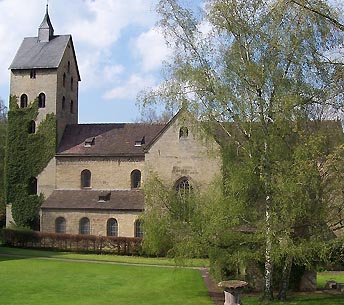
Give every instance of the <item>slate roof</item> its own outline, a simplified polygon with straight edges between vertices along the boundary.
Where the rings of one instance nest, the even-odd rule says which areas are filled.
[[[30,37],[24,38],[23,42],[19,48],[13,61],[9,68],[10,69],[22,69],[45,68],[57,68],[60,63],[69,40],[71,39],[71,35],[58,35],[60,36],[55,36],[48,42],[38,42],[38,37]]]
[[[142,191],[138,190],[111,190],[107,191],[87,190],[55,190],[44,202],[41,207],[43,209],[60,209],[77,210],[81,209],[86,210],[107,210],[130,211],[143,211],[144,207],[144,195]],[[99,201],[99,196],[102,196],[111,193],[108,201]]]
[[[160,132],[165,127],[165,123],[148,124],[144,123],[119,123],[115,124],[83,124],[67,125],[57,152],[57,156],[144,156],[144,149]],[[85,146],[85,140],[89,143],[88,147]],[[141,142],[141,146],[137,145]]]

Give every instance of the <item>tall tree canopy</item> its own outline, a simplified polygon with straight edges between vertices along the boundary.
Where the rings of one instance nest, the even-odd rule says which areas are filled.
[[[0,227],[1,227],[6,224],[5,223],[5,212],[4,179],[4,172],[5,152],[6,141],[7,127],[7,108],[4,103],[3,99],[0,98]]]
[[[204,12],[195,12],[182,5],[176,0],[160,0],[157,10],[161,17],[160,24],[168,44],[174,51],[172,61],[166,64],[166,81],[156,90],[147,94],[142,101],[147,104],[164,101],[168,107],[176,103],[187,105],[190,112],[200,119],[212,123],[207,125],[211,134],[220,128],[223,134],[219,140],[223,149],[224,199],[218,208],[209,209],[208,217],[216,219],[203,232],[208,232],[209,242],[219,249],[229,245],[236,237],[229,233],[224,237],[214,233],[221,231],[226,232],[244,226],[253,227],[257,237],[254,248],[264,262],[265,270],[264,296],[268,299],[272,298],[272,283],[273,265],[279,266],[287,275],[291,262],[306,264],[318,251],[317,244],[325,238],[324,219],[327,211],[323,195],[319,163],[329,152],[331,147],[344,140],[339,136],[330,137],[331,131],[340,133],[340,129],[324,121],[329,118],[340,118],[343,108],[343,60],[339,51],[343,43],[343,31],[333,20],[340,20],[334,9],[325,1],[317,0],[307,1],[307,6],[301,5],[304,1],[264,0],[210,0],[206,2]]]

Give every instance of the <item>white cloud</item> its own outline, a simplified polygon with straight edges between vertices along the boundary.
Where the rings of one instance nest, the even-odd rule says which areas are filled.
[[[153,87],[157,83],[154,77],[150,75],[144,75],[132,74],[127,81],[123,83],[109,91],[104,94],[103,98],[108,100],[119,99],[130,100],[134,100],[139,92],[142,90]]]
[[[160,67],[163,60],[167,59],[167,57],[171,54],[171,50],[166,46],[164,37],[160,31],[156,28],[152,28],[148,31],[140,34],[134,43],[134,47],[135,53],[141,57],[142,63],[142,67],[144,71],[151,71],[156,69]]]
[[[68,17],[68,21],[65,25],[65,29],[71,31],[76,38],[77,41],[87,44],[98,49],[102,48],[106,48],[110,46],[118,40],[121,34],[121,31],[130,25],[141,26],[146,26],[152,23],[152,17],[150,13],[152,1],[142,0],[130,0],[130,6],[126,0],[84,0],[83,14],[78,15],[78,12],[73,12],[73,15]]]
[[[37,0],[27,0],[23,6],[23,0],[5,0],[0,2],[0,11],[2,20],[0,24],[0,39],[1,43],[0,50],[0,85],[9,84],[9,75],[8,68],[10,65],[24,36],[35,36],[39,25],[43,18],[43,14],[40,21],[37,17],[37,11],[42,11],[44,14],[44,10]],[[37,24],[37,27],[32,29],[32,23]],[[19,6],[23,9],[18,9]]]

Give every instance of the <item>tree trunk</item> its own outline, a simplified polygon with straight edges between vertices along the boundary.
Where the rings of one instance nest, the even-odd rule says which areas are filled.
[[[279,300],[284,301],[286,300],[287,292],[289,284],[289,281],[293,258],[292,256],[287,256],[286,258],[282,272],[282,276],[280,284],[279,292],[278,297]]]
[[[266,233],[266,242],[265,257],[265,261],[264,288],[264,292],[263,299],[266,300],[273,300],[273,296],[272,281],[273,270],[271,254],[271,249],[272,245],[271,238],[270,217],[269,206],[270,197],[269,199],[267,195],[266,202],[267,206],[266,207],[266,226],[267,224]]]

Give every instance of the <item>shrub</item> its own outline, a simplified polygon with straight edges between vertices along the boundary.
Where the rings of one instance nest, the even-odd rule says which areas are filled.
[[[26,230],[10,229],[6,228],[1,231],[2,238],[4,245],[16,247],[31,248],[43,248],[61,251],[70,251],[103,254],[132,255],[137,255],[141,253],[142,238],[122,237],[109,237],[89,235],[64,234],[56,233],[51,233]]]

